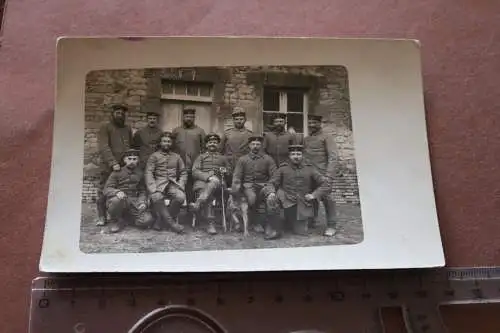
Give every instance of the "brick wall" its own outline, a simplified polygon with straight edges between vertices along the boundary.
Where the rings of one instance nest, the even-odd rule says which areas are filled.
[[[97,130],[101,123],[107,120],[109,116],[108,105],[117,102],[126,102],[130,109],[127,120],[135,130],[145,125],[144,111],[149,108],[160,108],[161,79],[180,79],[184,81],[196,80],[214,83],[213,115],[216,120],[213,131],[220,133],[231,124],[231,108],[243,108],[247,114],[249,128],[256,132],[262,132],[262,86],[266,84],[281,85],[296,84],[310,86],[309,101],[309,113],[320,114],[324,120],[324,131],[335,135],[339,151],[339,166],[335,182],[335,195],[338,202],[348,202],[359,203],[359,199],[351,124],[347,74],[345,68],[339,66],[331,67],[296,67],[264,66],[258,67],[203,68],[128,70],[115,70],[91,72],[87,77],[85,104],[85,141],[83,202],[95,201],[99,158],[97,152]]]

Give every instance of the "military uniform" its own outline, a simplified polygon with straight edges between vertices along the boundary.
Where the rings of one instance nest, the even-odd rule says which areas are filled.
[[[278,167],[282,162],[287,161],[289,152],[288,149],[288,146],[298,144],[298,139],[296,135],[288,132],[285,130],[279,131],[281,132],[276,131],[266,132],[264,136],[263,149],[268,155],[272,157]],[[273,119],[279,118],[283,119],[286,115],[276,115]]]
[[[184,162],[178,154],[171,151],[166,152],[161,150],[158,150],[150,156],[146,165],[145,174],[145,179],[148,193],[153,203],[154,208],[157,213],[166,224],[176,232],[181,232],[183,228],[177,223],[176,219],[182,205],[186,201],[185,188],[187,180],[187,174]],[[166,199],[169,201],[168,210],[164,200]],[[162,227],[156,225],[157,229]]]
[[[252,131],[244,127],[240,129],[234,127],[225,131],[221,139],[221,151],[223,155],[225,155],[228,160],[230,166],[233,170],[239,158],[249,153],[248,140],[253,135]],[[233,111],[232,116],[234,117],[240,115],[245,115],[245,112],[237,110],[239,111]]]
[[[111,121],[100,127],[98,134],[98,148],[101,160],[100,167],[100,177],[98,190],[97,207],[98,216],[100,220],[98,225],[104,225],[106,218],[106,199],[103,193],[104,187],[107,180],[113,170],[113,165],[119,165],[123,154],[131,147],[133,136],[132,128],[127,124],[120,126]],[[112,105],[112,112],[119,110],[127,111],[129,109],[124,105]]]
[[[276,170],[276,165],[270,156],[261,152],[255,154],[251,152],[240,158],[237,162],[233,173],[232,192],[236,194],[243,192],[247,200],[251,212],[258,215],[257,221],[258,219],[257,225],[261,225],[264,224],[261,214],[266,213],[262,206],[263,202],[262,190]],[[253,136],[248,141],[250,142],[255,139],[263,140],[263,138]]]
[[[319,208],[319,201],[321,201],[324,205],[327,217],[327,229],[330,228],[333,234],[336,227],[336,209],[335,200],[332,189],[333,185],[333,180],[335,173],[335,165],[337,158],[338,150],[333,136],[326,134],[320,129],[317,133],[312,133],[303,139],[304,145],[304,159],[309,163],[315,167],[326,180],[330,190],[315,203],[315,219],[317,219]],[[309,118],[314,120],[321,121],[321,117],[316,115],[310,115]]]
[[[284,208],[285,222],[293,228],[294,232],[300,234],[304,234],[307,229],[307,221],[314,216],[314,207],[313,202],[305,199],[305,194],[312,194],[316,200],[321,197],[329,189],[325,178],[310,164],[303,160],[298,166],[289,161],[282,163],[263,190],[263,194],[267,197],[269,206],[273,207],[272,212],[275,216],[279,214],[279,208]],[[277,205],[273,204],[268,197],[272,193],[276,193]],[[302,150],[302,146],[292,145],[288,150]],[[281,225],[275,229],[281,229]],[[278,221],[277,217],[272,220]]]
[[[132,145],[134,148],[139,150],[140,168],[144,170],[148,159],[151,154],[157,150],[160,139],[163,132],[160,128],[147,126],[140,129],[134,134],[133,139],[133,143]],[[147,115],[154,115],[158,117],[160,115],[155,112],[148,112]]]
[[[196,201],[192,206],[195,210],[197,210],[201,207],[205,208],[202,215],[206,216],[209,222],[208,231],[211,235],[216,233],[214,224],[215,216],[212,205],[204,205],[215,196],[217,195],[222,186],[225,186],[227,180],[226,177],[230,172],[230,168],[227,159],[217,151],[214,152],[206,152],[200,155],[195,161],[192,170],[193,182],[194,180],[193,190],[197,197]],[[220,143],[220,138],[218,134],[211,133],[206,136],[206,142],[216,139]]]
[[[193,182],[192,179],[191,171],[193,163],[203,150],[206,134],[204,130],[196,125],[193,125],[193,127],[187,128],[183,126],[178,127],[173,130],[172,133],[174,137],[174,145],[173,150],[180,155],[185,165],[187,172],[187,190],[188,201],[192,201],[193,197],[191,190]],[[194,114],[196,111],[193,109],[187,109],[183,110],[184,115],[188,113]]]
[[[131,219],[132,223],[141,228],[145,228],[150,226],[153,220],[152,216],[147,209],[147,204],[146,189],[142,170],[138,167],[132,168],[125,166],[118,171],[113,171],[105,184],[104,193],[106,200],[106,206],[108,215],[113,226],[111,229],[112,232],[118,232],[124,225],[124,219]],[[129,150],[125,155],[134,155],[138,156],[138,151],[134,150]],[[121,192],[126,195],[122,198],[116,196]]]

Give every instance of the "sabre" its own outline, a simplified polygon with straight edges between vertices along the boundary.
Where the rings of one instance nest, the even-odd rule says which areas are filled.
[[[226,170],[225,168],[220,168],[221,178],[221,191],[222,211],[222,220],[224,232],[227,232],[227,225],[225,208],[224,197],[225,180],[224,177]]]

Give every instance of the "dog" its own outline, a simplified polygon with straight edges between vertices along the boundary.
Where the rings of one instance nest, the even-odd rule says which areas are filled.
[[[249,222],[248,215],[248,203],[245,196],[241,195],[237,197],[231,194],[228,199],[227,204],[227,212],[226,216],[229,217],[230,225],[230,229],[232,229],[232,226],[242,222],[243,226],[243,236],[245,237],[249,236],[248,227]]]

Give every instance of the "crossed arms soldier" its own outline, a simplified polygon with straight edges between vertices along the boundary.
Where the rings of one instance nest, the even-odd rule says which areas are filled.
[[[104,186],[100,188],[98,225],[110,224],[109,232],[117,232],[130,222],[139,228],[168,229],[177,233],[184,233],[184,227],[178,223],[178,215],[182,207],[187,205],[195,215],[208,221],[207,230],[209,234],[216,234],[214,202],[221,199],[221,192],[225,190],[234,197],[242,196],[246,199],[255,232],[265,232],[265,239],[275,239],[280,237],[285,226],[290,226],[296,234],[305,234],[311,221],[317,218],[319,200],[323,202],[327,211],[328,224],[324,235],[331,236],[335,234],[335,208],[331,192],[333,163],[336,157],[335,147],[330,138],[321,132],[321,117],[309,116],[310,136],[305,138],[304,145],[297,145],[295,140],[285,139],[285,134],[279,131],[272,137],[257,136],[243,126],[246,119],[244,112],[236,110],[233,114],[234,128],[226,131],[222,137],[214,133],[206,134],[191,121],[181,129],[173,130],[175,134],[160,131],[157,125],[159,114],[147,113],[148,128],[139,130],[133,137],[129,132],[129,128],[124,122],[126,106],[115,106],[110,124],[103,126],[108,136],[100,136],[108,145],[101,143],[103,157],[108,157],[104,170],[109,173]],[[179,154],[178,146],[190,140],[189,146],[201,142],[196,154],[187,153]],[[195,110],[184,111],[186,118],[193,115]],[[179,132],[184,132],[181,142],[177,137]],[[124,149],[128,141],[134,149]],[[287,149],[288,158],[284,158],[283,149]],[[188,200],[190,190],[193,194],[193,200]],[[277,116],[276,123],[282,122],[282,117]],[[279,215],[283,211],[285,225]],[[116,151],[110,160],[113,145]],[[123,147],[119,147],[116,142],[122,143]]]

